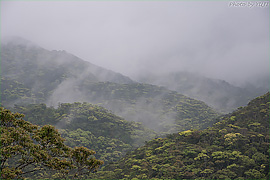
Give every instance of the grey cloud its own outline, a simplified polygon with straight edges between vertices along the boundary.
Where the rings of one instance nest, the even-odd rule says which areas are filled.
[[[128,2],[118,1],[107,2],[83,1],[75,2],[71,1],[41,2],[25,1],[21,2],[13,1],[1,1],[1,37],[8,35],[14,35],[21,36],[51,50],[65,50],[83,59],[104,67],[135,78],[138,73],[149,71],[154,72],[177,71],[181,70],[197,72],[210,77],[224,79],[230,82],[237,83],[248,80],[255,76],[262,76],[269,73],[269,8],[249,7],[235,8],[229,6],[229,1],[194,1],[190,2],[184,1],[156,1],[152,2],[132,1]]]

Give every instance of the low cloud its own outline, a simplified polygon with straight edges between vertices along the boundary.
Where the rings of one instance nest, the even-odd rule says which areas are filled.
[[[214,2],[210,1],[199,2],[167,1],[143,2],[139,1],[131,2],[106,2],[84,1],[76,2],[66,1],[56,2],[10,1],[1,1],[1,37],[8,35],[18,35],[30,40],[50,50],[65,50],[85,60],[106,68],[135,78],[143,72],[149,72],[188,71],[200,73],[205,76],[223,79],[235,84],[249,80],[253,77],[263,77],[269,73],[269,7],[229,7],[229,1]]]

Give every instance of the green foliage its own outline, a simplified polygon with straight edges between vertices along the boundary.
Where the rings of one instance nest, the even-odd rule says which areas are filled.
[[[57,179],[66,178],[130,179],[269,179],[269,93],[250,102],[247,107],[242,107],[230,114],[221,117],[215,120],[219,114],[202,102],[190,98],[165,88],[147,84],[137,83],[122,75],[97,67],[63,51],[50,51],[37,47],[30,47],[10,44],[2,47],[1,57],[3,74],[1,87],[2,105],[13,107],[14,111],[26,114],[25,122],[20,114],[12,114],[9,110],[2,109],[1,120],[2,143],[1,156],[1,172],[2,178],[18,178],[22,177],[33,178],[52,178]],[[93,172],[103,163],[94,157],[104,161],[107,165],[102,167],[102,171],[88,175]],[[229,99],[225,97],[218,101],[226,106]],[[59,103],[84,101],[102,105],[98,106],[88,103]],[[129,153],[129,151],[143,144],[147,140],[151,140],[145,145]],[[57,109],[46,106],[45,102],[51,105],[58,105]],[[162,138],[154,138],[158,135],[153,130],[157,131]],[[52,125],[60,129],[59,133]],[[41,127],[30,124],[39,124]],[[93,151],[88,149],[94,149],[97,153]]]
[[[209,107],[204,103],[187,97],[172,91],[170,91],[162,87],[145,84],[136,83],[128,84],[118,84],[110,82],[100,82],[98,83],[83,83],[83,85],[79,86],[80,91],[84,92],[89,100],[87,101],[91,102],[98,103],[118,115],[129,121],[140,122],[149,128],[162,133],[174,133],[180,131],[191,129],[203,129],[214,123],[214,120],[219,114]]]
[[[107,174],[110,173],[110,179],[141,178],[150,179],[154,178],[161,179],[269,179],[269,107],[261,104],[266,104],[269,100],[269,93],[268,93],[250,102],[248,106],[240,109],[228,115],[223,116],[214,126],[202,131],[196,130],[191,130],[169,135],[165,138],[158,138],[148,142],[146,145],[139,148],[128,154],[123,158],[117,162],[106,166],[97,174],[93,174],[92,177],[103,178],[108,178]]]
[[[40,127],[23,120],[24,115],[15,112],[15,114],[8,110],[0,107],[1,113],[1,149],[0,153],[1,161],[1,178],[6,179],[14,179],[23,178],[31,176],[36,176],[38,172],[47,172],[40,177],[46,178],[47,177],[67,177],[71,176],[75,177],[79,177],[84,174],[96,171],[103,163],[103,161],[98,160],[93,157],[94,152],[84,147],[76,147],[73,149],[64,144],[64,140],[53,126],[47,125]]]
[[[1,104],[3,104],[6,106],[10,106],[14,104],[15,103],[35,103],[44,101],[44,98],[41,91],[35,94],[30,89],[26,87],[21,83],[15,80],[11,80],[11,79],[5,77],[1,77]]]
[[[124,155],[127,151],[132,149],[132,145],[131,144],[127,144],[122,141],[121,140],[108,137],[100,136],[96,136],[89,131],[85,131],[81,129],[78,129],[73,131],[67,130],[61,130],[60,132],[62,136],[66,139],[66,144],[71,147],[82,146],[86,147],[90,149],[95,149],[96,153],[95,157],[99,159],[104,161],[105,164],[109,162],[117,161],[119,159]]]
[[[106,163],[118,160],[121,157],[128,151],[143,144],[146,140],[150,140],[156,136],[156,133],[142,126],[142,124],[133,122],[129,122],[113,114],[105,108],[87,103],[61,103],[58,108],[48,107],[44,104],[33,104],[21,106],[15,105],[14,110],[15,111],[22,113],[26,115],[25,119],[30,122],[40,125],[50,124],[55,126],[60,129],[60,133],[66,140],[65,144],[72,147],[83,146],[96,151],[95,157],[102,160]]]
[[[56,106],[62,102],[85,102],[98,104],[110,110],[115,114],[129,121],[140,122],[146,127],[164,134],[173,133],[190,129],[203,129],[213,124],[215,119],[219,114],[202,102],[187,97],[162,87],[147,84],[137,83],[122,75],[111,71],[106,70],[84,61],[64,51],[50,51],[37,47],[30,47],[10,43],[11,44],[3,45],[1,57],[3,74],[1,91],[3,99],[2,105],[10,108],[14,105],[45,103]],[[55,117],[44,117],[43,122],[52,121]],[[93,115],[92,120],[96,119]],[[126,141],[129,141],[127,136]]]

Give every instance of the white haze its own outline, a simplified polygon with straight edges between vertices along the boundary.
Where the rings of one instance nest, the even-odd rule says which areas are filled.
[[[20,36],[44,47],[51,50],[65,50],[89,62],[126,75],[136,79],[137,75],[148,72],[157,73],[175,71],[190,71],[214,78],[223,79],[234,84],[241,83],[269,75],[269,7],[229,7],[230,1],[194,1],[190,2],[184,1],[100,1],[45,1],[1,1],[1,39],[6,36]]]

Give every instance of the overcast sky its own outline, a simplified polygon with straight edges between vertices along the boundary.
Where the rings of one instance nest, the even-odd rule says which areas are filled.
[[[245,4],[240,7],[235,7],[235,1],[145,1],[100,1],[81,1],[77,2],[69,1],[24,1],[22,2],[1,0],[1,37],[14,35],[23,37],[49,50],[65,50],[85,60],[98,65],[132,77],[141,72],[162,72],[183,70],[201,73],[210,77],[222,79],[232,82],[236,82],[250,79],[251,77],[269,74],[269,5],[265,7],[258,7],[255,1],[240,1],[254,3],[254,7],[249,7],[249,4]]]

